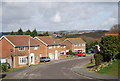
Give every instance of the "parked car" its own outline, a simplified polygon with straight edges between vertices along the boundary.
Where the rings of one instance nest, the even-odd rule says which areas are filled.
[[[86,55],[86,53],[78,52],[79,53],[75,55],[80,56],[81,56],[85,57]]]
[[[11,68],[10,64],[8,62],[4,63],[1,63],[0,61],[0,65],[3,64],[5,64],[8,68],[9,70]]]
[[[40,57],[40,62],[49,62],[50,61],[50,57]]]

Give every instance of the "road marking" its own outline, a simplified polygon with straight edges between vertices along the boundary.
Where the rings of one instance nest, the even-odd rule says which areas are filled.
[[[76,75],[84,77],[88,79],[96,79],[98,81],[104,81],[96,78],[95,78],[83,75],[74,71],[73,71]]]

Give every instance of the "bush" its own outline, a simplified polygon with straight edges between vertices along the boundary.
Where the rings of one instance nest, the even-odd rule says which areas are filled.
[[[78,52],[74,52],[74,54],[78,54]]]
[[[103,61],[103,56],[99,54],[96,54],[94,55],[95,63],[96,66],[100,65]]]
[[[116,59],[120,59],[120,53],[118,53],[115,57]]]
[[[69,55],[74,55],[74,54],[70,49],[70,51],[65,54]]]
[[[8,70],[8,68],[6,64],[1,64],[0,68],[1,67],[2,67],[2,71],[7,72]]]

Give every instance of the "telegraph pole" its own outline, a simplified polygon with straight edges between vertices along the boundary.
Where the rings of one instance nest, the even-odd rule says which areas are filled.
[[[30,37],[28,43],[29,47],[29,51],[28,49],[29,52],[28,55],[29,53],[28,58],[28,64],[30,67]]]

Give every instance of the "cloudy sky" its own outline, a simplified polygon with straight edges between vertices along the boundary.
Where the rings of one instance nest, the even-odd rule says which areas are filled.
[[[20,28],[22,28],[25,32],[27,29],[34,30],[32,29],[37,29],[37,31],[50,31],[69,30],[106,30],[110,29],[113,25],[118,23],[118,3],[116,2],[3,2],[2,5],[2,15],[1,14],[0,16],[2,16],[2,20],[1,19],[0,21],[2,21],[2,30],[4,32],[13,31],[11,30],[16,31]]]

